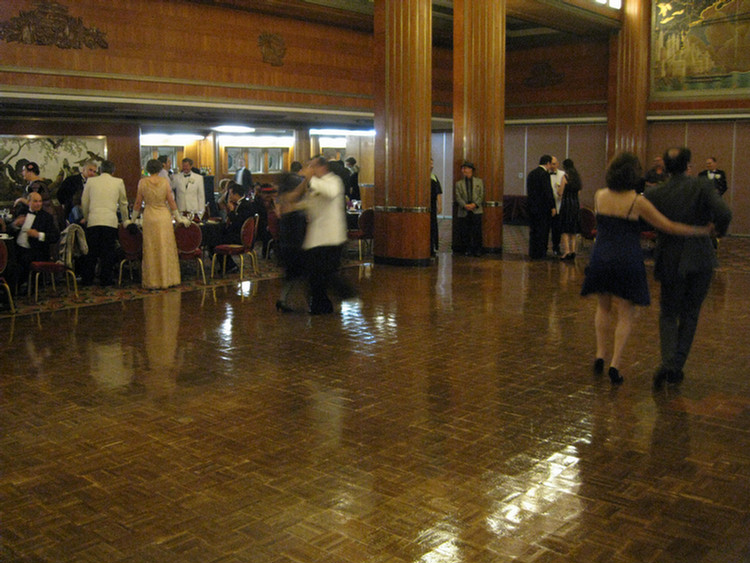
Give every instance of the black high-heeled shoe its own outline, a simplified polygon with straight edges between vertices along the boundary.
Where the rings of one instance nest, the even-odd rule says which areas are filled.
[[[294,311],[291,307],[287,306],[283,301],[279,300],[276,303],[276,307],[277,311],[285,313],[289,313]]]
[[[618,369],[610,366],[608,373],[610,380],[613,385],[618,385],[623,383],[624,379],[619,373]]]
[[[594,363],[593,368],[594,373],[598,374],[602,374],[604,370],[604,359],[600,358],[597,358]]]

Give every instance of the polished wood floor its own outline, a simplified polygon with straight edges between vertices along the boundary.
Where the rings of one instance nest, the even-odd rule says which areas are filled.
[[[281,285],[278,280],[186,293],[168,292],[132,302],[2,320],[0,527],[3,562],[214,563],[302,563],[679,562],[750,562],[750,241],[720,248],[734,262],[719,272],[705,305],[683,385],[652,392],[651,377],[658,364],[658,287],[652,287],[653,306],[641,310],[622,371],[626,382],[618,389],[592,374],[594,301],[578,297],[586,257],[573,264],[550,261],[530,262],[521,256],[467,258],[441,253],[432,268],[404,268],[367,265],[345,270],[361,291],[361,299],[344,302],[336,315],[279,314],[273,309]]]

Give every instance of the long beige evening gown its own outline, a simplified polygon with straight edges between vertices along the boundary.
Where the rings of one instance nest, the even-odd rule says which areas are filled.
[[[138,185],[138,189],[145,204],[143,215],[143,244],[142,287],[150,289],[166,288],[181,284],[179,261],[172,221],[171,211],[167,203],[167,191],[171,189],[168,180],[160,176],[155,175],[141,179]]]

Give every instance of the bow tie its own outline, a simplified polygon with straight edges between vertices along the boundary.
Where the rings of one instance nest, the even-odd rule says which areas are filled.
[[[190,173],[186,173],[182,175],[187,178],[190,177],[191,174]]]

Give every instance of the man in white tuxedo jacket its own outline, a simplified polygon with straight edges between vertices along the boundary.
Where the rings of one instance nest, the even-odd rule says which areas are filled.
[[[173,189],[175,192],[175,199],[179,212],[183,213],[187,212],[202,217],[205,210],[205,196],[203,176],[192,171],[193,163],[192,159],[186,158],[182,160],[180,173],[173,174],[171,181]]]
[[[90,285],[94,282],[97,260],[100,264],[99,280],[102,286],[112,285],[116,258],[116,244],[119,221],[128,221],[128,201],[123,180],[112,176],[115,167],[111,161],[106,160],[101,163],[101,175],[89,178],[84,187],[81,204],[86,228],[86,240],[90,251],[84,260],[81,274],[83,285]],[[117,214],[119,208],[120,219]]]

